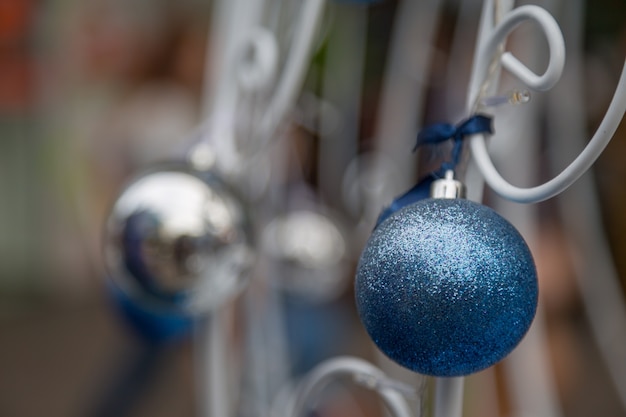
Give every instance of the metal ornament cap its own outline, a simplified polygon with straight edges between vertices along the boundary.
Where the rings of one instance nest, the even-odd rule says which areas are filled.
[[[245,206],[232,189],[214,172],[197,170],[183,164],[158,166],[140,175],[128,184],[113,206],[106,225],[104,247],[106,267],[113,282],[132,299],[148,306],[195,314],[213,309],[227,302],[241,290],[248,280],[248,273],[254,258],[249,220]]]
[[[535,315],[538,293],[536,271],[530,250],[519,233],[510,223],[488,207],[463,199],[431,199],[418,201],[393,214],[374,231],[362,253],[357,269],[355,287],[357,309],[361,320],[376,345],[390,358],[401,365],[419,373],[441,377],[463,376],[482,370],[498,362],[514,349],[526,333]]]
[[[454,179],[454,172],[451,170],[447,170],[445,174],[444,178],[438,179],[431,184],[430,195],[433,198],[444,198],[449,199],[466,198],[466,187],[461,181]]]

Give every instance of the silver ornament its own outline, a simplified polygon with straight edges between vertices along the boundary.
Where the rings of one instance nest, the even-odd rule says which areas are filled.
[[[309,210],[297,210],[278,217],[268,224],[262,234],[262,246],[264,251],[278,268],[277,275],[277,282],[286,290],[319,301],[330,299],[337,295],[344,289],[346,282],[346,243],[343,235],[339,228],[331,218],[317,212]]]
[[[243,203],[215,173],[194,170],[188,166],[172,166],[157,167],[143,174],[131,182],[123,191],[113,207],[106,225],[104,250],[106,266],[113,281],[130,296],[143,302],[192,313],[207,311],[225,303],[240,291],[246,282],[253,259],[249,221]]]

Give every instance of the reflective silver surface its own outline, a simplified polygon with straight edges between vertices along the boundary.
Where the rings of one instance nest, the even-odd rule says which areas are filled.
[[[347,280],[345,256],[346,252],[346,243],[343,235],[335,222],[328,217],[315,211],[305,210],[301,210],[288,213],[275,219],[264,229],[262,237],[262,248],[271,259],[277,264],[277,281],[285,289],[316,300],[325,300],[339,294],[345,286]]]
[[[105,237],[105,260],[111,278],[121,289],[147,303],[160,304],[192,313],[209,310],[227,301],[239,291],[245,282],[254,257],[251,245],[250,228],[243,204],[215,174],[193,170],[183,166],[168,166],[154,169],[137,178],[126,187],[113,207],[106,226]]]
[[[454,178],[454,173],[451,169],[445,172],[445,177],[434,181],[431,186],[430,194],[431,198],[456,199],[460,198],[462,199],[466,198],[466,188],[463,183],[455,179]]]

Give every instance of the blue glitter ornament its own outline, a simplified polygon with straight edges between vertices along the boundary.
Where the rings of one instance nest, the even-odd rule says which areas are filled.
[[[520,341],[530,326],[536,310],[538,292],[536,272],[531,253],[518,231],[507,221],[488,207],[463,199],[438,199],[429,198],[414,203],[396,212],[376,228],[362,253],[357,270],[355,286],[357,307],[361,319],[373,341],[384,353],[399,364],[422,374],[445,377],[467,375],[489,367],[504,358]]]

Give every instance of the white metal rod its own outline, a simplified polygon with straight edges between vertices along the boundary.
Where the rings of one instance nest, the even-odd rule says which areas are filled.
[[[194,344],[195,349],[197,410],[200,417],[229,417],[230,392],[228,388],[230,382],[227,349],[227,334],[224,323],[227,318],[226,309],[220,309],[197,322]]]
[[[433,417],[462,417],[462,412],[463,398],[464,378],[462,377],[457,377],[453,378],[436,378],[435,396],[435,400]]]

